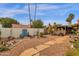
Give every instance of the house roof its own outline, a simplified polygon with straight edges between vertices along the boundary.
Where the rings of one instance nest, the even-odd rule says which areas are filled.
[[[30,25],[26,25],[18,24],[12,24],[12,27],[15,28],[30,28]]]

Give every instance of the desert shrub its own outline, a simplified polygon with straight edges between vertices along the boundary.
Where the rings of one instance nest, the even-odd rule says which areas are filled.
[[[79,48],[79,40],[78,40],[73,43],[73,44],[75,48]]]
[[[39,32],[37,32],[36,36],[39,37],[44,37],[45,33]]]
[[[42,37],[43,37],[44,33],[40,33],[39,36]]]
[[[79,56],[79,40],[75,40],[74,38],[74,41],[70,41],[70,43],[72,43],[74,48],[73,49],[69,49],[65,55],[68,56]]]
[[[79,48],[79,40],[73,40],[75,41],[70,41],[70,43],[72,43],[74,47],[75,48]]]
[[[48,33],[51,34],[52,34],[53,30],[52,32],[52,27],[50,27],[52,26],[48,27]]]
[[[0,41],[1,39],[1,29],[0,31]]]
[[[0,46],[0,52],[6,51],[10,49],[9,48],[5,46]]]
[[[65,55],[68,56],[79,56],[79,49],[69,49],[66,53]]]

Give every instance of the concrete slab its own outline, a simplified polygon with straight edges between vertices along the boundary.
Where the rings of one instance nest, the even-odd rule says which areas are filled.
[[[20,56],[39,56],[40,55],[40,51],[42,51],[48,48],[52,45],[57,44],[64,42],[67,38],[63,37],[59,38],[58,37],[55,41],[53,40],[46,42],[40,45],[38,45],[34,47],[27,49],[25,51],[20,54]]]
[[[37,51],[41,51],[45,49],[50,47],[50,45],[39,45],[35,47]]]
[[[40,56],[40,53],[36,53],[38,54],[32,55],[35,56]]]
[[[38,51],[37,50],[33,48],[28,48],[30,49],[26,49],[23,53],[19,54],[22,56],[31,56],[37,53]]]
[[[45,43],[44,44],[52,45],[55,44],[55,41],[49,41]]]

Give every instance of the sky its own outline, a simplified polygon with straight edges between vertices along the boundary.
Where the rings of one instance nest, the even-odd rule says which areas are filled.
[[[73,13],[75,16],[72,22],[72,23],[76,23],[79,18],[79,4],[77,3],[37,3],[37,8],[36,19],[41,19],[44,23],[46,25],[50,23],[53,24],[55,22],[59,24],[67,24],[66,19],[70,13]],[[22,24],[29,24],[29,18],[28,14],[29,16],[28,8],[28,4],[26,3],[0,3],[0,17],[8,17],[13,18],[20,22]],[[32,19],[34,19],[35,5],[33,2],[31,5],[30,3],[31,15]]]

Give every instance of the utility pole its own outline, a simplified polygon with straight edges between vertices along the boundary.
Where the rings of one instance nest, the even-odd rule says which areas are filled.
[[[30,7],[30,3],[28,3],[28,10],[29,14],[30,26],[31,28],[31,21],[32,23],[31,14]]]
[[[31,3],[28,3],[28,10],[29,14],[30,26],[31,27],[32,18],[31,17]],[[33,16],[34,20],[36,20],[36,16],[37,10],[37,4],[35,2],[34,9],[35,9],[34,12],[34,18]]]

